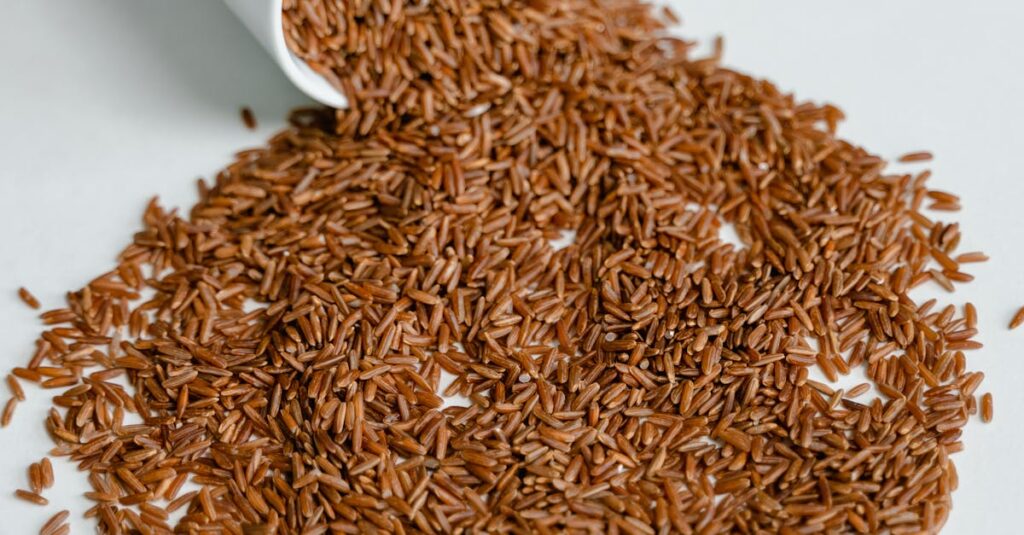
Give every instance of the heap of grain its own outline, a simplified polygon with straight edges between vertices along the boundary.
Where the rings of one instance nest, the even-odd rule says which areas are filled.
[[[961,427],[977,409],[974,393],[983,375],[967,371],[963,350],[975,349],[973,316],[914,302],[906,292],[930,280],[948,286],[967,279],[955,254],[959,228],[923,216],[926,175],[887,175],[883,159],[834,136],[838,109],[795,101],[769,83],[687,56],[688,44],[666,35],[658,16],[634,0],[347,2],[284,1],[290,46],[347,93],[351,110],[303,110],[265,147],[241,152],[185,217],[152,206],[117,267],[70,295],[67,307],[42,314],[48,325],[35,356],[16,376],[65,389],[47,421],[57,448],[90,473],[92,510],[104,531],[168,531],[168,513],[185,506],[179,530],[224,529],[231,533],[496,532],[688,533],[845,531],[907,533],[939,530],[950,508]],[[864,369],[871,381],[845,392],[808,377],[815,366],[830,379]],[[742,247],[719,239],[723,223],[734,225]],[[559,250],[549,243],[569,230],[574,242]],[[458,393],[469,402],[446,405],[443,396]],[[178,495],[187,478],[202,490]],[[879,399],[854,401],[874,385]],[[442,370],[457,378],[439,392]],[[122,422],[127,412],[139,413],[142,423]]]

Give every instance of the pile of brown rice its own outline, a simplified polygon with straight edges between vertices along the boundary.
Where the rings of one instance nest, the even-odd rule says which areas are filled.
[[[286,34],[293,49],[346,92],[351,110],[303,110],[263,148],[244,151],[210,185],[199,183],[199,200],[186,217],[150,204],[141,229],[111,270],[69,296],[67,306],[41,315],[47,327],[28,366],[13,371],[17,378],[60,390],[46,424],[57,448],[89,474],[94,516],[105,533],[169,533],[173,523],[180,532],[270,533],[687,533],[936,532],[944,523],[958,479],[949,455],[961,449],[961,429],[980,404],[974,396],[983,376],[967,369],[965,351],[977,348],[974,310],[913,301],[907,292],[930,281],[948,288],[972,278],[961,267],[982,254],[957,255],[958,226],[932,220],[921,212],[926,201],[951,210],[957,197],[925,189],[927,174],[887,174],[884,160],[833,135],[840,110],[798,101],[769,83],[687,55],[689,44],[667,35],[662,18],[635,0],[285,1]],[[810,377],[813,368],[829,379],[865,372],[870,381],[845,391]],[[734,226],[742,246],[721,240],[722,225]],[[550,244],[569,230],[575,237],[564,249]],[[181,492],[187,479],[201,490]],[[456,378],[442,390],[442,373]]]

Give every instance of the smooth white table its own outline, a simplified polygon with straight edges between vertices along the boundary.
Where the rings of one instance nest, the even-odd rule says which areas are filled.
[[[4,3],[4,31],[0,33],[0,229],[0,369],[25,363],[39,329],[35,315],[15,298],[17,286],[28,286],[49,308],[61,304],[62,295],[112,266],[114,257],[137,229],[144,204],[155,194],[168,206],[190,207],[197,176],[211,177],[238,149],[259,144],[283,124],[287,109],[307,102],[285,80],[257,44],[218,1],[211,0],[9,0]],[[933,186],[960,194],[965,209],[952,217],[962,222],[963,250],[983,249],[993,260],[969,269],[978,278],[953,295],[937,293],[946,302],[972,301],[979,307],[982,349],[969,355],[970,365],[988,375],[981,391],[994,391],[996,420],[989,426],[973,421],[965,432],[966,451],[955,456],[961,483],[945,534],[1020,533],[1019,509],[1024,503],[1024,463],[1019,459],[1024,437],[1024,388],[1018,387],[1024,374],[1024,330],[1008,332],[1005,324],[1024,299],[1024,174],[1019,160],[1024,148],[1019,131],[1024,118],[1024,3],[994,0],[982,2],[864,0],[852,3],[745,0],[676,0],[686,36],[704,39],[719,33],[725,35],[727,64],[774,80],[802,98],[835,102],[849,115],[841,134],[889,158],[917,148],[935,151]],[[72,509],[74,534],[94,529],[79,516],[87,507],[85,478],[66,462],[56,462],[57,487],[46,492],[52,505],[40,508],[12,498],[13,489],[27,484],[24,468],[51,447],[41,424],[52,392],[30,390],[9,428],[0,432],[0,534],[34,533],[48,517],[63,507]],[[251,106],[261,123],[256,133],[243,129],[237,112],[241,105]]]

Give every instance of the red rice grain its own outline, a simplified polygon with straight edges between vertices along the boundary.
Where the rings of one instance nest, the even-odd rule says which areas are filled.
[[[49,458],[45,457],[40,462],[41,485],[44,490],[52,487],[54,483],[54,476],[52,464]]]
[[[919,162],[923,162],[932,160],[933,156],[931,152],[925,151],[919,151],[915,152],[911,152],[904,154],[899,157],[898,161],[904,163]]]
[[[16,407],[18,403],[18,399],[15,397],[13,397],[8,399],[4,406],[2,413],[2,416],[0,416],[0,427],[6,427],[10,422],[13,416]]]
[[[25,304],[34,309],[39,309],[41,305],[35,296],[24,287],[20,287],[18,290],[18,296]]]
[[[69,516],[69,510],[62,510],[51,517],[40,529],[40,535],[54,535],[61,530],[62,526],[66,526],[65,523]]]
[[[25,401],[25,396],[24,391],[16,378],[13,374],[8,374],[6,380],[8,387],[11,392],[12,396],[19,401]]]
[[[240,115],[242,119],[243,123],[247,129],[252,130],[256,129],[258,125],[255,115],[252,110],[248,107],[242,107],[240,110]]]
[[[921,207],[959,208],[958,196],[927,189],[928,174],[892,174],[883,159],[835,135],[840,109],[800,101],[771,84],[720,66],[721,42],[709,58],[691,57],[691,43],[670,36],[657,12],[635,0],[567,0],[556,2],[335,2],[283,0],[284,34],[293,51],[349,97],[347,110],[296,110],[288,127],[262,147],[243,151],[180,213],[149,203],[140,228],[112,266],[47,313],[35,353],[12,375],[55,390],[46,426],[58,454],[87,472],[92,517],[103,533],[668,533],[935,533],[946,521],[958,481],[953,461],[984,374],[970,370],[967,352],[978,349],[975,309],[912,300],[909,289],[930,282],[951,291],[972,278],[960,265],[979,256],[959,257],[960,227],[922,214]],[[866,374],[868,381],[845,392],[830,383],[849,373]],[[53,481],[45,458],[29,478],[35,488]],[[721,239],[726,224],[740,237],[738,245]],[[550,242],[571,232],[571,244],[556,248]],[[37,493],[20,490],[19,498],[46,503]],[[177,495],[187,480],[199,489]],[[813,380],[812,366],[829,380]]]
[[[1020,307],[1014,315],[1011,320],[1009,324],[1009,329],[1014,329],[1024,323],[1024,307]]]
[[[34,504],[44,506],[49,504],[48,500],[37,493],[21,489],[17,489],[15,492],[16,497]]]

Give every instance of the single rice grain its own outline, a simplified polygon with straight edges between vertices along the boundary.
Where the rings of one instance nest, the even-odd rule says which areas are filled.
[[[53,535],[58,532],[60,528],[64,525],[70,514],[68,510],[62,510],[51,517],[47,521],[40,529],[40,535]]]
[[[1024,323],[1024,307],[1021,307],[1013,316],[1009,324],[1009,329],[1014,329]]]
[[[17,489],[15,492],[16,497],[28,502],[38,505],[44,506],[49,504],[48,500],[37,493],[21,489]]]
[[[25,304],[34,309],[39,309],[41,305],[35,296],[24,287],[20,287],[18,290],[18,296]]]
[[[258,125],[255,116],[254,112],[248,107],[241,107],[240,110],[240,115],[242,119],[243,123],[247,129],[252,130],[256,129]]]
[[[933,157],[932,153],[927,151],[917,151],[903,154],[898,159],[899,162],[904,163],[919,162],[930,161]]]

